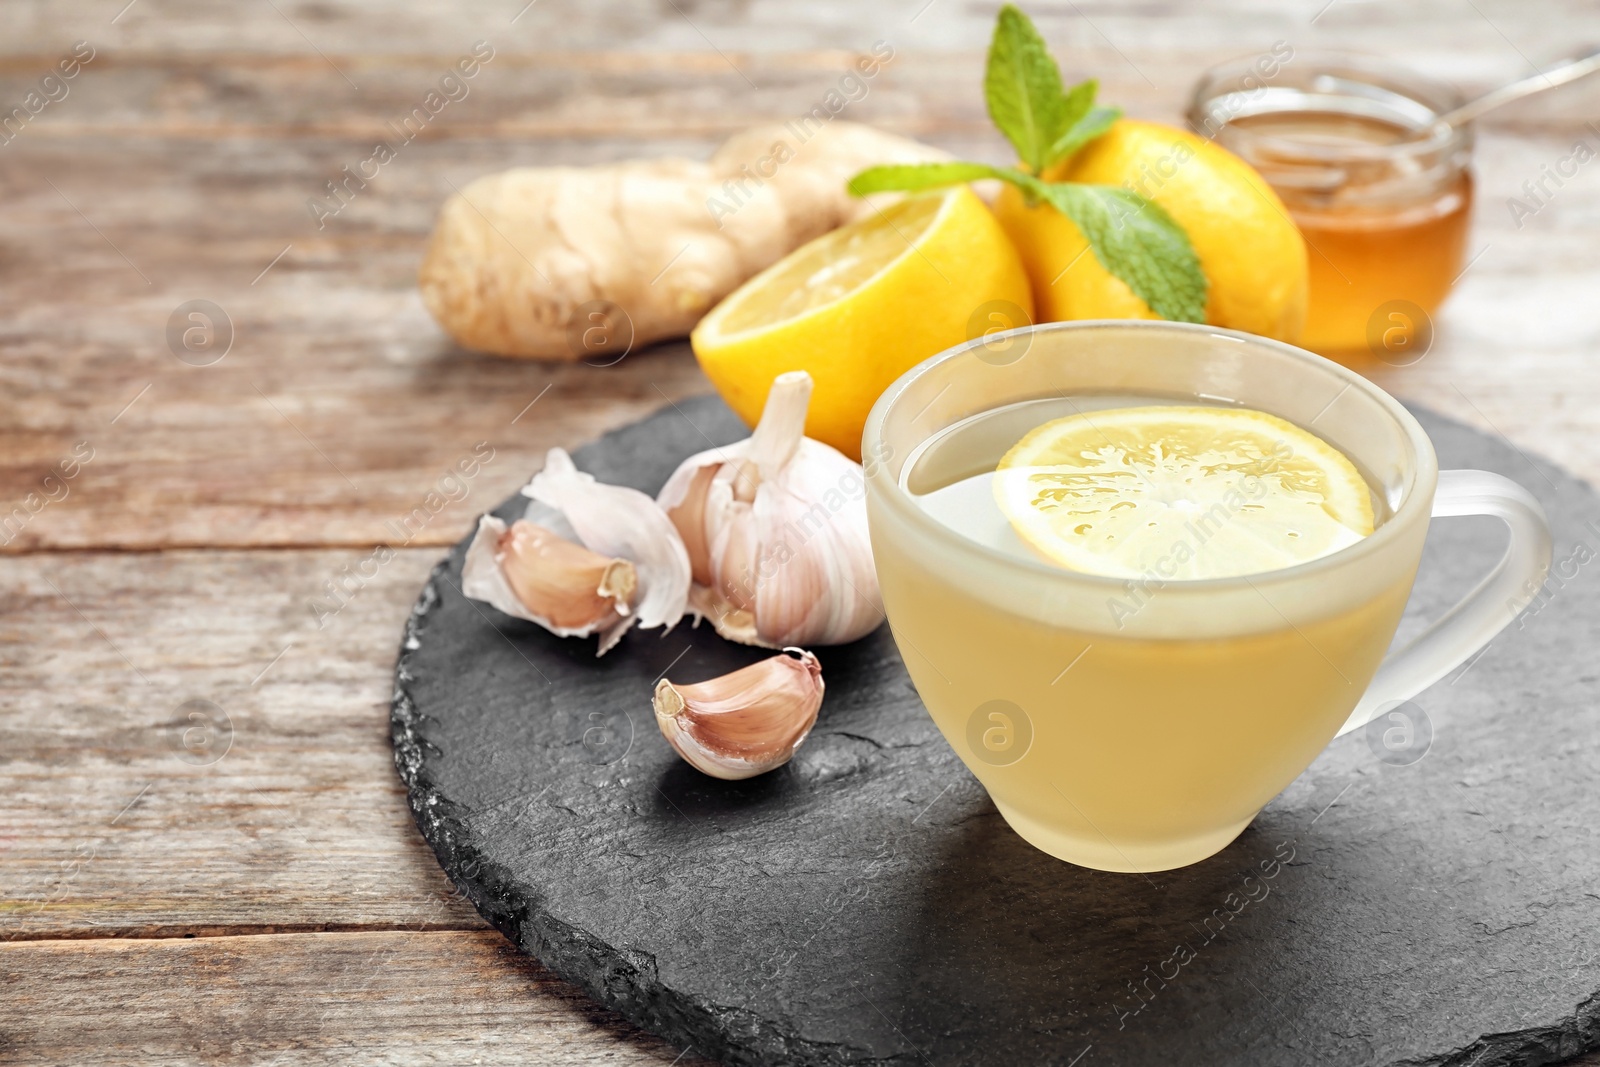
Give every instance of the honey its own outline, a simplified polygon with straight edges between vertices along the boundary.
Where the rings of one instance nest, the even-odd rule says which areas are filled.
[[[1310,307],[1300,344],[1322,354],[1358,365],[1369,356],[1397,366],[1416,361],[1432,343],[1432,317],[1468,263],[1468,232],[1473,195],[1469,130],[1440,126],[1435,120],[1456,102],[1448,91],[1366,60],[1290,56],[1265,79],[1258,68],[1216,68],[1198,86],[1190,115],[1191,125],[1255,166],[1278,193],[1307,241]]]
[[[1432,316],[1466,265],[1466,245],[1472,193],[1471,177],[1463,173],[1456,188],[1429,209],[1405,215],[1360,212],[1293,212],[1309,247],[1309,305],[1302,345],[1324,355],[1366,349],[1386,362],[1403,365],[1414,361],[1429,344]],[[1418,319],[1413,307],[1430,318]]]

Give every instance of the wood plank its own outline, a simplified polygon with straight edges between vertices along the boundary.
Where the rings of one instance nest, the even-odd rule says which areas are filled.
[[[351,1063],[392,1065],[553,1063],[705,1067],[702,1058],[637,1031],[516,951],[492,931],[284,935],[139,941],[41,942],[0,946],[0,1054],[12,1065],[163,1063]],[[1569,1061],[1569,1067],[1598,1067],[1600,1054]]]
[[[0,10],[0,38],[7,53],[37,54],[84,37],[121,50],[181,55],[236,50],[262,54],[369,56],[435,54],[445,44],[498,33],[532,51],[689,52],[725,56],[744,64],[771,53],[830,49],[862,37],[900,39],[922,51],[959,51],[987,38],[998,2],[956,4],[941,0],[892,0],[867,6],[847,0],[821,0],[803,5],[774,0],[735,4],[687,3],[666,6],[546,0],[530,8],[518,0],[440,7],[421,0],[325,0],[224,10],[193,2],[107,4],[90,0],[25,0]],[[1353,3],[1292,5],[1250,0],[1086,0],[1033,0],[1026,8],[1057,47],[1129,56],[1151,78],[1173,77],[1142,58],[1187,55],[1192,47],[1231,43],[1242,52],[1280,37],[1306,47],[1342,47],[1409,56],[1426,65],[1477,52],[1523,66],[1517,48],[1543,62],[1593,33],[1597,13],[1581,0],[1553,0],[1534,10],[1503,0],[1480,0],[1473,8],[1448,0],[1392,5]],[[1539,56],[1540,44],[1556,50]]]
[[[367,551],[38,555],[0,560],[0,742],[8,788],[0,796],[0,935],[8,939],[341,928],[480,929],[483,924],[445,878],[414,826],[392,763],[387,709],[402,623],[438,550],[403,550],[317,626],[325,582],[359,570]],[[191,720],[196,699],[217,705]]]
[[[704,1067],[706,1060],[638,1031],[528,959],[492,930],[472,932],[316,934],[133,941],[39,942],[0,946],[0,1056],[7,1064],[272,1063],[281,1066],[330,1062],[393,1065],[551,1063]]]
[[[396,141],[396,127],[417,109],[473,43],[467,40],[456,53],[366,61],[346,56],[332,58],[217,56],[172,59],[167,55],[97,56],[71,84],[66,98],[50,105],[16,135],[15,144],[41,139],[160,137],[194,138],[277,136],[340,138],[370,152],[372,140]],[[496,51],[472,79],[447,86],[452,98],[425,122],[412,121],[422,140],[557,136],[597,141],[620,135],[648,143],[690,134],[718,139],[746,126],[803,115],[816,107],[874,41],[866,37],[857,48],[778,56],[742,73],[712,53],[641,57],[611,52],[579,57]],[[861,121],[888,122],[907,129],[988,128],[980,92],[982,53],[964,53],[955,60],[964,75],[952,78],[949,57],[897,54],[879,74],[853,90],[845,113]],[[0,99],[23,98],[56,58],[43,55],[9,59],[0,70]],[[361,79],[359,92],[343,81],[335,67],[347,68]],[[1084,73],[1115,73],[1097,59]]]
[[[415,123],[422,141],[492,138],[561,138],[598,142],[626,136],[639,154],[653,154],[657,143],[691,136],[717,140],[752,124],[797,118],[816,108],[833,89],[848,96],[839,115],[920,136],[959,133],[995,138],[981,98],[983,52],[933,53],[898,50],[879,74],[858,84],[840,82],[874,41],[867,37],[854,48],[769,56],[741,71],[710,53],[647,54],[603,53],[546,55],[499,52],[425,125]],[[334,67],[306,57],[118,55],[109,52],[89,64],[60,103],[54,103],[16,134],[15,144],[89,137],[115,139],[158,137],[191,140],[279,137],[340,139],[370,151],[370,141],[396,141],[396,125],[414,112],[463,53],[367,60],[341,56],[330,61],[361,74],[360,92],[349,88]],[[1170,119],[1180,114],[1191,84],[1203,69],[1241,53],[1236,41],[1186,49],[1183,57],[1147,59],[1160,80],[1142,78],[1115,53],[1080,51],[1065,55],[1069,77],[1101,79],[1106,97],[1136,116]],[[1581,84],[1485,118],[1486,127],[1578,125],[1600,105],[1600,88]],[[1517,76],[1502,54],[1484,53],[1457,59],[1445,78],[1469,92]],[[0,99],[22,99],[59,57],[43,55],[0,59]]]

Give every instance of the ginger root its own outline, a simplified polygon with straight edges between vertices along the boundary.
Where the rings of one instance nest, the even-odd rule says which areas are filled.
[[[441,326],[463,347],[509,356],[573,362],[603,353],[618,359],[626,348],[687,334],[702,315],[744,281],[807,241],[874,211],[844,188],[849,178],[870,165],[947,159],[942,151],[862,125],[836,121],[809,131],[795,123],[754,128],[732,137],[706,163],[669,158],[593,167],[519,168],[480,178],[446,200],[422,263],[419,282],[424,303]]]

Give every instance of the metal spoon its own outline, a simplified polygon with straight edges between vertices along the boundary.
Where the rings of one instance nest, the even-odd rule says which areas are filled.
[[[1600,47],[1577,56],[1546,72],[1535,74],[1503,86],[1439,116],[1434,125],[1458,127],[1474,120],[1486,113],[1516,100],[1580,79],[1600,70]]]

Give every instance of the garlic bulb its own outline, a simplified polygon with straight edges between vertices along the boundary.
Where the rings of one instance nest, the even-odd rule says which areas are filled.
[[[788,372],[774,380],[759,424],[750,439],[690,456],[667,482],[656,499],[675,525],[688,552],[694,583],[690,598],[691,610],[710,618],[719,634],[733,641],[770,648],[848,642],[868,634],[884,618],[867,530],[863,468],[831,447],[802,435],[813,382],[806,372]]]
[[[817,657],[799,648],[788,648],[782,653],[712,680],[678,687],[664,677],[657,685],[653,700],[657,722],[666,740],[687,762],[710,776],[730,780],[752,777],[785,764],[807,736],[815,722],[825,690]]]
[[[673,524],[648,495],[630,488],[603,484],[577,469],[564,449],[550,449],[545,466],[521,492],[531,498],[524,517],[509,527],[494,515],[483,515],[462,567],[462,592],[470,598],[485,601],[506,614],[535,622],[559,636],[600,635],[598,654],[604,654],[635,624],[642,627],[673,626],[686,611],[691,577],[689,558]]]

